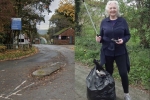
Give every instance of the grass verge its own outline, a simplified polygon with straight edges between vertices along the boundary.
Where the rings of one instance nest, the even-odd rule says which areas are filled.
[[[38,52],[38,49],[37,48],[33,46],[31,49],[24,50],[20,49],[12,50],[7,50],[4,52],[0,52],[0,61],[12,60],[19,59],[24,58],[22,57],[27,57],[34,54]]]

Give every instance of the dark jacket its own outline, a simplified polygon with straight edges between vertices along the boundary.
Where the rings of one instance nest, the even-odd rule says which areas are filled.
[[[129,73],[130,68],[129,64],[130,65],[128,56],[126,47],[126,43],[130,38],[130,34],[129,30],[128,25],[125,19],[121,17],[118,17],[114,25],[113,26],[111,21],[108,16],[107,18],[103,19],[100,26],[100,34],[98,34],[102,37],[100,43],[102,43],[101,54],[100,59],[101,57],[101,65],[105,64],[105,58],[106,54],[108,56],[117,56],[125,54],[127,55],[127,63],[128,71]],[[123,44],[117,44],[113,41],[111,39],[113,38],[117,40],[118,39],[123,39]]]

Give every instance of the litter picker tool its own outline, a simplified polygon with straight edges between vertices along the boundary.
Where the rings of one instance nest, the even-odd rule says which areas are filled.
[[[99,36],[95,26],[92,19],[87,7],[85,1],[83,0],[84,5],[90,18],[92,24],[94,29],[97,36]]]

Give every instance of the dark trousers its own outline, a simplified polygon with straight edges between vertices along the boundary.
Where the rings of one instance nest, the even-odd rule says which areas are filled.
[[[105,67],[107,72],[108,71],[112,76],[114,67],[113,63],[114,65],[114,61],[115,61],[118,68],[121,79],[124,92],[124,93],[128,93],[129,91],[128,87],[129,88],[128,74],[127,69],[127,65],[126,67],[127,64],[126,59],[126,55],[121,55],[119,56],[113,56],[115,57],[111,56],[106,56],[105,59],[106,57],[106,62]]]

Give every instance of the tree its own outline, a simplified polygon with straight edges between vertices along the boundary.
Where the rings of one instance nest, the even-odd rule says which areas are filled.
[[[58,9],[58,12],[61,13],[62,13],[66,16],[71,17],[72,21],[75,21],[75,6],[73,4],[73,0],[72,1],[68,0],[62,0],[64,1],[60,1],[60,5]]]
[[[47,34],[49,34],[49,35],[51,38],[54,32],[55,29],[55,33],[65,28],[72,27],[70,28],[75,28],[75,23],[74,25],[75,17],[75,10],[74,1],[72,0],[65,0],[61,1],[58,10],[57,8],[54,14],[53,14],[49,21],[50,21],[50,27]],[[55,25],[57,27],[52,27]]]
[[[140,23],[138,27],[137,28],[139,33],[140,41],[141,39],[140,43],[143,47],[147,48],[150,47],[150,22],[149,24],[150,18],[149,16],[150,12],[150,1],[148,0],[140,0],[142,1],[138,1],[138,6],[137,4],[138,9],[137,14],[139,17],[139,23]]]
[[[7,33],[9,33],[8,37],[11,38],[6,40],[10,40],[13,38],[11,34],[11,18],[15,17],[19,17],[22,18],[22,32],[27,32],[27,30],[30,31],[32,27],[32,30],[37,31],[35,30],[37,29],[33,29],[32,26],[34,26],[30,23],[32,22],[39,23],[42,21],[46,21],[44,19],[44,15],[42,15],[42,12],[47,11],[49,15],[50,11],[51,13],[50,6],[51,2],[55,0],[0,0],[0,19],[1,23],[0,26],[0,30],[1,34],[6,34],[6,30],[7,28]],[[14,34],[19,35],[17,31],[14,31]],[[6,38],[4,36],[6,35],[1,35],[2,38]],[[11,41],[9,42],[13,43]],[[35,26],[34,28],[36,28]],[[36,33],[38,32],[34,32]],[[27,34],[29,34],[28,32]],[[39,12],[36,12],[37,11]]]
[[[13,3],[9,0],[0,0],[0,41],[1,39],[0,43],[4,43],[5,41],[5,43],[11,39],[7,37],[11,37],[11,34],[6,34],[4,33],[9,33],[10,31],[10,27],[11,19],[9,18],[14,17],[15,17],[15,11],[13,5]]]
[[[71,18],[63,15],[63,14],[56,12],[54,13],[56,14],[53,14],[50,20],[50,24],[51,28],[50,26],[48,33],[49,34],[53,35],[55,29],[55,33],[65,28],[71,27],[72,28],[76,27],[74,25],[74,23],[69,19]],[[55,28],[53,27],[55,24],[56,27]]]
[[[76,33],[75,31],[76,35],[79,35],[79,33],[81,29],[81,25],[79,25],[79,15],[81,3],[81,0],[75,0],[75,29]]]
[[[5,26],[10,24],[10,20],[11,22],[10,18],[13,17],[15,17],[15,11],[13,7],[13,4],[9,1],[11,0],[0,0],[0,23],[1,21],[0,26],[0,32],[4,32],[5,31],[4,26],[5,24]]]
[[[128,0],[127,4],[128,3],[129,4],[130,2],[130,6],[126,6],[126,10],[123,12],[125,12],[123,16],[126,17],[127,21],[128,20],[130,28],[132,32],[132,34],[134,37],[135,38],[139,38],[140,40],[140,45],[144,47],[145,48],[146,48],[150,47],[150,34],[149,36],[150,30],[150,25],[149,21],[150,19],[149,15],[150,11],[150,1],[148,0],[135,0],[133,3],[133,0]]]

